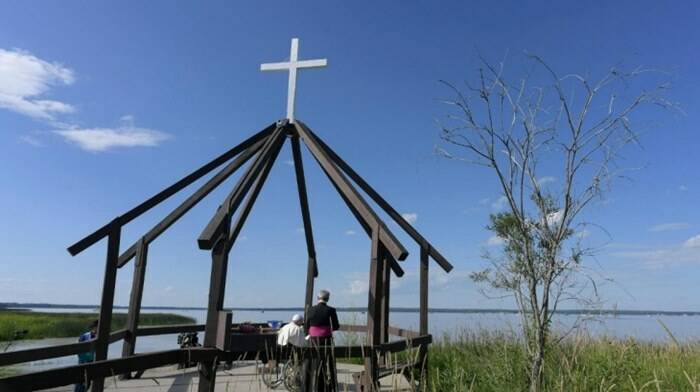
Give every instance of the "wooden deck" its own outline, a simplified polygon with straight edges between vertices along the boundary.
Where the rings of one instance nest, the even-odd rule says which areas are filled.
[[[149,370],[145,372],[141,378],[136,380],[120,380],[112,378],[105,380],[105,391],[140,392],[184,392],[197,391],[198,381],[196,368],[182,369],[178,370],[175,366],[169,366]],[[244,362],[230,370],[218,371],[216,379],[216,391],[255,392],[278,391],[285,391],[283,385],[275,389],[270,389],[264,385],[257,370],[256,362]],[[338,372],[339,392],[354,391],[354,386],[352,378],[352,374],[363,369],[362,365],[338,364]],[[403,377],[395,376],[388,376],[381,380],[382,391],[411,391],[410,385]],[[50,391],[73,392],[73,385],[48,390]]]

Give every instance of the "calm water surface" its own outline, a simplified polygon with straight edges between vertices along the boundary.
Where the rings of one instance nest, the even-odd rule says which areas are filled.
[[[603,316],[585,324],[587,333],[593,336],[607,336],[621,338],[633,337],[640,340],[664,342],[671,339],[660,323],[665,324],[677,339],[684,341],[691,340],[700,340],[700,316],[645,316]],[[519,325],[518,316],[514,314],[472,313],[431,313],[429,317],[430,323],[430,332],[438,339],[446,335],[453,335],[461,331],[492,330],[518,331]],[[158,351],[178,348],[176,335],[164,335],[138,338],[136,352]],[[289,320],[293,312],[285,311],[233,311],[234,322],[250,321],[255,322],[265,322],[269,320]],[[29,372],[70,365],[77,363],[77,356],[64,357],[32,362],[15,367],[19,372]],[[76,338],[54,338],[14,342],[9,351],[77,342]],[[397,313],[390,314],[391,325],[418,330],[418,313]],[[194,318],[199,323],[203,324],[206,317],[206,310],[151,310],[145,309],[142,313],[174,313]],[[339,312],[340,323],[357,324],[366,324],[366,313]],[[561,315],[556,318],[556,328],[561,331],[567,330],[575,323],[579,316],[569,315]],[[87,312],[87,309],[40,308],[31,310],[39,312]],[[122,341],[110,345],[108,357],[117,359],[121,354]],[[344,340],[341,334],[338,341]]]

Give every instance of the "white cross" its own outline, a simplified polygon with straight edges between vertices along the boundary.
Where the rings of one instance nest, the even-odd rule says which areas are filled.
[[[297,72],[297,68],[315,68],[324,67],[328,64],[326,59],[321,59],[298,61],[298,54],[299,38],[293,38],[291,42],[290,57],[289,61],[285,62],[261,64],[260,71],[289,71],[288,88],[287,113],[287,117],[292,124],[294,121],[295,95]]]

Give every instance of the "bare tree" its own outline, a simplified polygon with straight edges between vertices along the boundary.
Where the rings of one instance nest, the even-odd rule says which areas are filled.
[[[548,345],[552,343],[551,331],[552,317],[561,303],[568,300],[584,301],[593,300],[597,297],[596,280],[584,271],[582,264],[588,250],[581,245],[582,213],[607,190],[611,181],[622,174],[616,165],[623,147],[636,143],[640,128],[636,119],[650,113],[646,110],[657,105],[663,108],[674,106],[663,97],[669,83],[658,82],[660,73],[641,68],[626,72],[614,67],[594,82],[579,74],[559,75],[538,56],[526,55],[527,71],[512,83],[504,77],[504,62],[494,65],[481,58],[476,82],[461,89],[445,81],[456,97],[443,101],[454,108],[440,124],[440,135],[445,144],[439,150],[442,156],[489,168],[496,178],[507,206],[506,211],[491,215],[489,227],[503,244],[499,254],[485,254],[491,267],[472,274],[472,279],[485,285],[490,289],[514,298],[522,320],[524,344],[530,359],[530,391],[540,391],[543,385],[543,369]],[[557,181],[546,183],[556,171]]]

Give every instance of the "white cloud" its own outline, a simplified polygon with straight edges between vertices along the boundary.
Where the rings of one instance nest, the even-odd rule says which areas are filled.
[[[678,189],[680,190],[678,191],[684,192],[688,190],[687,186],[685,185],[680,185]]]
[[[19,138],[20,140],[21,141],[32,146],[37,147],[42,147],[45,145],[44,144],[40,139],[33,135],[29,134],[28,135],[24,135]]]
[[[658,248],[635,249],[634,247],[630,250],[611,253],[611,255],[631,259],[642,262],[648,267],[657,268],[672,264],[700,264],[700,234],[690,238],[681,244]]]
[[[344,232],[346,233],[345,234],[349,236],[355,235],[357,233],[353,230],[348,230]]]
[[[75,108],[70,104],[46,98],[52,88],[61,85],[72,85],[75,81],[75,76],[72,70],[58,63],[47,62],[26,51],[17,49],[11,50],[0,49],[0,107],[49,123],[55,128],[54,132],[70,142],[74,143],[84,150],[95,152],[104,151],[118,147],[156,146],[171,136],[163,132],[134,126],[134,115],[121,116],[121,125],[115,128],[109,127],[85,127],[63,123],[55,116],[75,112]],[[36,146],[43,145],[40,139],[32,135],[20,137],[23,142]]]
[[[415,224],[418,218],[418,214],[416,213],[404,213],[400,215],[410,224]]]
[[[491,203],[491,208],[495,211],[501,211],[505,209],[508,204],[508,200],[506,196],[501,196],[496,200]]]
[[[696,235],[696,236],[690,238],[684,242],[683,247],[686,248],[700,248],[700,235]]]
[[[547,225],[551,228],[551,227],[556,226],[560,224],[563,218],[563,210],[559,210],[554,212],[547,215],[546,218]]]
[[[556,178],[551,176],[547,176],[543,177],[538,180],[537,179],[537,184],[540,186],[544,185],[548,183],[555,182],[556,180]]]
[[[369,286],[368,285],[368,280],[356,279],[351,281],[350,281],[348,290],[349,294],[354,295],[367,294]]]
[[[285,160],[283,163],[286,165],[290,166],[294,166],[294,161],[292,160]]]
[[[504,239],[496,235],[493,235],[487,240],[486,245],[489,246],[499,246],[503,244],[504,243]]]
[[[76,144],[83,150],[94,152],[100,152],[120,147],[140,147],[144,146],[148,147],[157,146],[162,142],[170,138],[169,134],[159,131],[146,128],[135,127],[132,125],[125,124],[115,128],[73,128],[56,130],[52,131],[61,136],[68,141]]]
[[[57,63],[50,63],[36,57],[28,52],[16,49],[12,50],[0,49],[0,107],[35,118],[47,120],[53,119],[55,114],[73,113],[75,109],[72,105],[62,102],[43,98],[53,86],[72,84],[75,80],[73,71]]]
[[[576,237],[580,239],[584,239],[589,237],[591,233],[590,232],[589,230],[585,229],[583,229],[575,234]]]
[[[656,225],[649,228],[649,232],[661,232],[679,230],[687,229],[691,227],[691,225],[687,223],[683,222],[674,222],[670,223],[665,223]]]

